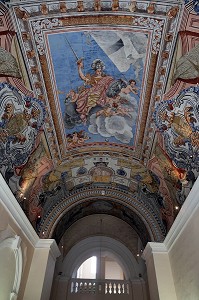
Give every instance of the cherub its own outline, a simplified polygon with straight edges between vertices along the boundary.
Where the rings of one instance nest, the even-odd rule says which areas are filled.
[[[112,106],[110,105],[106,105],[104,108],[96,113],[96,117],[101,116],[99,115],[104,115],[105,117],[109,117],[114,115],[116,114]]]
[[[116,114],[119,115],[126,116],[124,115],[131,117],[130,111],[131,113],[133,111],[133,109],[126,108],[126,107],[121,105],[120,103],[117,108]]]
[[[136,83],[136,81],[132,79],[130,81],[129,79],[129,84],[125,87],[121,89],[121,92],[125,94],[129,94],[131,92],[135,94],[138,94],[138,89],[139,88],[135,87]]]
[[[89,138],[84,130],[80,130],[82,131],[76,132],[76,131],[71,134],[69,134],[67,135],[67,139],[68,147],[74,147],[79,146],[83,144],[84,144],[85,141],[89,139]]]
[[[104,108],[96,113],[96,115],[97,117],[103,114],[105,117],[109,117],[115,115],[120,115],[124,116],[125,115],[131,117],[130,112],[134,110],[124,107],[120,101],[121,100],[120,96],[119,96],[115,98],[114,101],[109,102]]]

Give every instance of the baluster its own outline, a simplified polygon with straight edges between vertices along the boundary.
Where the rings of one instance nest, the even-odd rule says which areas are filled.
[[[75,282],[75,293],[78,293],[79,291],[79,282]]]
[[[75,292],[74,291],[74,282],[72,280],[71,285],[71,293]]]
[[[74,282],[74,293],[77,293],[77,286],[78,284],[75,280]]]
[[[115,283],[113,284],[114,290],[114,294],[117,294],[117,283]]]
[[[118,283],[118,294],[121,294],[121,285],[122,284]]]
[[[127,294],[127,283],[124,283],[124,294]]]
[[[84,293],[88,292],[87,291],[87,282],[84,282],[83,294]]]
[[[101,294],[102,290],[102,286],[101,283],[98,283],[98,288],[96,290],[97,293],[100,294]]]
[[[88,293],[92,293],[92,283],[90,281],[88,284]]]
[[[105,294],[109,293],[108,292],[108,285],[105,281]]]
[[[94,294],[96,293],[97,287],[96,289],[96,284],[97,283],[93,282],[92,289]]]
[[[113,293],[112,292],[112,285],[110,281],[109,286],[109,294]]]
[[[128,283],[126,284],[127,288],[127,294],[129,294],[129,284]]]
[[[83,282],[80,282],[79,285],[79,291],[81,294],[83,286]]]

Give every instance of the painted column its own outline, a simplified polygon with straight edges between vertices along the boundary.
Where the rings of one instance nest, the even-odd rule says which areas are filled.
[[[150,297],[151,300],[177,300],[174,283],[168,253],[166,248],[163,243],[155,243],[149,242],[144,251],[143,256],[146,262],[148,278]]]
[[[60,254],[60,252],[55,241],[51,239],[47,239],[43,240],[40,239],[37,244],[35,248],[33,257],[29,274],[27,282],[23,299],[26,300],[49,300],[54,272],[55,265],[56,259]]]

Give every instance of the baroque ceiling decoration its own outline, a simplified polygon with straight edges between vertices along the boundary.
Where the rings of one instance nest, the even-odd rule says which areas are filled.
[[[198,86],[194,86],[198,79],[197,47],[199,38],[197,32],[191,33],[190,27],[186,30],[190,4],[183,1],[101,1],[29,1],[9,2],[8,7],[2,5],[2,34],[6,41],[9,32],[15,30],[18,35],[14,39],[21,52],[18,62],[24,63],[23,82],[19,78],[19,74],[9,76],[0,86],[0,131],[1,171],[20,204],[41,238],[53,237],[59,242],[67,228],[82,217],[93,214],[109,214],[122,219],[136,230],[144,246],[149,240],[162,241],[173,222],[178,210],[183,203],[199,172],[198,160],[199,132]],[[188,48],[181,47],[181,59],[175,65],[176,47],[180,38]],[[3,46],[5,57],[10,55],[10,47],[13,36]],[[188,64],[190,68],[195,66],[194,78],[183,74]],[[29,88],[23,84],[29,80]],[[194,19],[198,13],[194,10]],[[182,81],[181,89],[177,91]]]

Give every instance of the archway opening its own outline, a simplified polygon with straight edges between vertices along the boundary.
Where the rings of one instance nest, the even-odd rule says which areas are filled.
[[[132,299],[132,292],[135,299],[147,299],[147,285],[146,268],[141,256],[143,245],[136,231],[126,222],[115,216],[104,214],[93,214],[82,218],[73,223],[65,232],[59,244],[62,255],[60,257],[56,265],[56,270],[52,292],[52,300],[58,299],[79,300],[78,298],[80,295],[82,300],[89,300],[88,297],[102,300],[114,295],[128,300]],[[81,270],[90,260],[90,264],[88,268],[90,273]]]
[[[97,256],[91,256],[91,257],[85,260],[80,266],[77,271],[76,278],[83,279],[96,279],[97,267]]]
[[[80,279],[99,279],[118,280],[124,280],[125,278],[125,273],[121,266],[116,259],[115,259],[110,255],[105,254],[107,253],[99,253],[103,255],[92,256],[85,260],[80,266],[77,270],[76,275],[75,273],[75,278]]]

